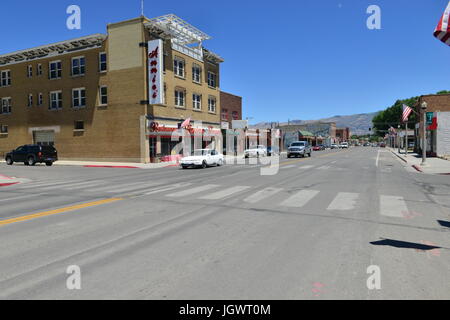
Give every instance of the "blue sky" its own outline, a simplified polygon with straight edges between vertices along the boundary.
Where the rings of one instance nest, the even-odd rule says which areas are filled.
[[[192,0],[152,1],[146,0],[145,15],[151,17],[174,13],[213,37],[203,44],[226,59],[222,66],[221,89],[242,96],[244,100],[244,117],[250,117],[252,123],[263,121],[286,121],[290,119],[316,119],[331,116],[378,111],[392,105],[396,99],[431,93],[450,88],[449,73],[450,49],[431,35],[449,0],[281,0],[277,1],[231,0],[222,1]],[[2,5],[2,17],[0,54],[95,33],[106,33],[106,24],[140,16],[140,0],[51,0],[29,1],[5,1]],[[66,8],[72,4],[80,5],[82,12],[82,30],[67,30],[66,25]],[[381,6],[382,30],[369,30],[366,26],[368,5]]]

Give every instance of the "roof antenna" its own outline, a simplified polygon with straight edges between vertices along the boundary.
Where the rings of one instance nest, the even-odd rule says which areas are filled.
[[[141,15],[143,18],[144,14],[144,0],[141,0]]]

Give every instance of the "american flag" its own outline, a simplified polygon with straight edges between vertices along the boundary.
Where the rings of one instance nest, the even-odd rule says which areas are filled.
[[[441,41],[450,46],[450,26],[449,22],[450,18],[450,0],[449,3],[434,32],[434,36],[440,40]]]
[[[412,109],[408,106],[404,104],[403,105],[402,121],[404,122],[407,122],[408,120],[408,118],[412,111]]]
[[[184,120],[180,127],[183,128],[185,128],[189,126],[191,119],[192,118],[186,118],[188,119]]]

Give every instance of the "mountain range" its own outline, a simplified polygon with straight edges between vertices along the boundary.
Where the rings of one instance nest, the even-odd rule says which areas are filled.
[[[374,112],[372,113],[366,113],[350,115],[337,115],[332,117],[315,120],[291,120],[288,122],[280,122],[279,125],[285,125],[289,124],[294,125],[299,125],[317,122],[335,122],[337,128],[344,128],[348,127],[350,130],[352,135],[363,135],[371,133],[370,128],[372,128],[372,119],[380,112]],[[262,122],[249,126],[252,128],[257,129],[270,128],[273,124],[270,122]]]

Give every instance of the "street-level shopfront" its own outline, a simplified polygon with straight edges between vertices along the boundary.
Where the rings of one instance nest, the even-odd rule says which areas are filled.
[[[149,124],[146,134],[148,138],[149,144],[150,162],[162,162],[171,161],[179,159],[184,155],[190,154],[195,149],[200,149],[205,148],[219,150],[220,152],[222,141],[220,128],[211,126],[193,127],[189,127],[181,130],[178,125],[160,124],[153,124],[154,122]]]

